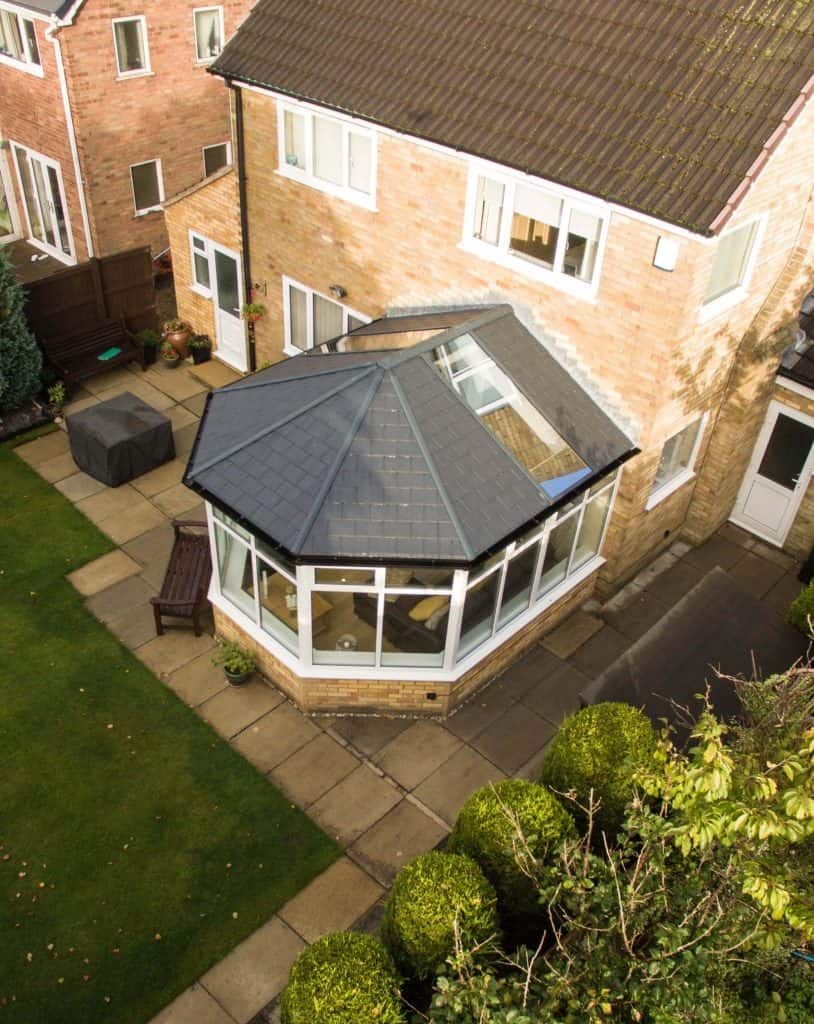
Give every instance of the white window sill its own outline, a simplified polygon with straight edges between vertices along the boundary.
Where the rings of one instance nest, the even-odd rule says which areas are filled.
[[[593,303],[597,303],[598,278],[589,283],[549,270],[530,261],[512,255],[495,246],[470,238],[465,238],[457,244],[460,250],[506,268],[532,280],[546,284],[581,300]]]
[[[294,356],[302,354],[307,351],[293,346],[283,344],[283,354],[290,356]]]
[[[39,78],[44,78],[44,71],[41,65],[28,62],[29,61],[20,61],[6,54],[0,54],[0,64],[19,70]]]
[[[189,286],[189,290],[198,295],[210,301],[212,297],[212,290],[206,289],[202,286],[195,284]]]
[[[747,295],[747,290],[742,285],[715,299],[702,305],[698,315],[698,322],[704,324],[722,315],[743,301]]]
[[[161,213],[162,211],[162,205],[158,205],[153,207],[144,209],[136,210],[134,216],[137,217],[142,217],[156,212]]]
[[[149,77],[155,76],[155,72],[149,69],[140,70],[122,73],[117,74],[116,79],[118,81],[128,81],[133,79]]]
[[[301,171],[294,170],[286,166],[277,168],[275,173],[286,179],[293,181],[329,195],[335,198],[341,199],[372,212],[378,212],[374,197],[348,188],[323,181]]]
[[[696,475],[694,471],[688,469],[682,471],[650,494],[645,507],[645,511],[651,510],[690,481],[694,479]]]
[[[203,59],[195,60],[194,65],[198,67],[207,67],[216,61],[221,54],[217,54],[217,55]]]

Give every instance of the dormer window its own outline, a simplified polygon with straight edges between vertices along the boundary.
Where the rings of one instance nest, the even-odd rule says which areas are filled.
[[[10,62],[16,62],[22,65],[28,65],[27,70],[34,70],[41,75],[41,60],[38,46],[35,26],[33,20],[5,9],[0,9],[0,57],[4,57]]]

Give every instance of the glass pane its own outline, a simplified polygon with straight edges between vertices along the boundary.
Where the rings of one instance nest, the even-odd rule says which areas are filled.
[[[723,235],[720,239],[706,295],[705,302],[709,302],[738,287],[743,280],[757,226],[756,222]]]
[[[342,127],[339,122],[315,116],[313,121],[314,145],[314,165],[313,172],[316,177],[340,185],[343,179],[342,170]]]
[[[814,429],[804,423],[783,414],[779,414],[758,470],[759,475],[789,490],[794,490],[814,440]]]
[[[343,320],[343,307],[314,293],[313,300],[314,344],[319,345],[344,333]]]
[[[45,240],[42,223],[40,217],[27,157],[22,150],[15,148],[15,157],[22,186],[25,204],[32,237],[41,241]]]
[[[540,262],[549,269],[553,269],[563,205],[561,200],[546,192],[518,185],[515,190],[515,195],[510,244],[512,251]]]
[[[47,166],[48,178],[53,204],[54,218],[59,244],[63,252],[70,255],[71,250],[66,221],[64,205],[58,176],[56,171],[52,166]]]
[[[255,548],[267,560],[272,561],[274,569],[284,575],[291,577],[291,582],[296,582],[296,565],[276,549],[267,544],[260,537],[255,537]]]
[[[157,165],[155,161],[151,161],[131,167],[131,175],[133,184],[135,208],[140,211],[156,208],[160,203]]]
[[[335,569],[317,568],[315,572],[315,582],[337,585],[375,585],[375,570],[363,568],[339,568]]]
[[[297,587],[277,571],[273,566],[261,559],[257,559],[257,575],[260,592],[260,616],[262,628],[285,646],[293,653],[298,653],[298,598]]]
[[[285,161],[288,165],[305,169],[306,161],[305,117],[287,110],[284,115]]]
[[[543,564],[538,597],[542,596],[567,577],[567,567],[577,528],[578,514],[575,514],[554,528],[550,533]]]
[[[372,142],[370,137],[349,132],[349,183],[350,187],[362,192],[370,194],[372,190],[371,184],[372,174]]]
[[[210,276],[208,259],[204,256],[198,253],[194,253],[194,268],[195,280],[197,284],[207,289],[210,289]]]
[[[24,60],[25,58],[22,40],[20,33],[17,15],[5,10],[0,10],[0,52],[17,60]]]
[[[252,535],[243,527],[230,517],[217,508],[213,506],[213,514],[215,518],[226,524],[240,536],[249,541]]]
[[[289,326],[290,344],[304,351],[309,348],[307,317],[307,293],[300,289],[289,285]]]
[[[33,173],[34,182],[44,229],[44,240],[52,246],[56,246],[55,226],[54,219],[50,204],[50,198],[46,183],[45,171],[41,161],[32,157],[30,162]]]
[[[610,503],[611,492],[607,491],[589,502],[585,509],[576,546],[573,564],[573,569],[577,569],[586,563],[598,553],[601,539]]]
[[[386,573],[386,588],[421,588],[437,590],[450,590],[452,585],[453,571],[442,568],[430,568],[409,567],[405,568],[387,568]]]
[[[563,270],[565,274],[588,282],[592,279],[597,255],[602,222],[600,218],[575,209],[570,215],[569,226],[563,264]]]
[[[512,395],[513,388],[507,377],[493,363],[475,371],[470,375],[460,380],[459,389],[469,406],[476,411]]]
[[[500,628],[515,618],[528,608],[539,546],[539,544],[533,544],[509,560],[498,622]]]
[[[0,163],[0,238],[12,234],[14,229],[11,212],[11,198],[8,189],[3,171],[3,165]]]
[[[383,612],[382,664],[412,666],[442,666],[451,599],[449,594],[426,597],[402,594],[398,595],[386,595]]]
[[[207,176],[228,165],[228,148],[226,143],[204,148],[204,165],[205,175]]]
[[[454,375],[492,361],[470,334],[464,334],[440,347],[436,352],[440,354],[442,350],[446,356],[450,371]],[[446,372],[442,368],[440,372]]]
[[[457,657],[458,662],[491,636],[493,617],[500,577],[499,569],[467,590],[461,626],[461,637]]]
[[[196,48],[198,61],[210,60],[219,54],[222,48],[222,42],[220,28],[220,18],[218,9],[195,11],[195,22]]]
[[[314,662],[318,664],[340,664],[375,665],[376,626],[378,611],[378,594],[343,591],[319,593],[314,591],[311,595],[311,607]]]
[[[255,607],[253,591],[253,582],[250,551],[247,545],[216,525],[215,533],[221,591],[229,600],[251,618],[255,621]]]
[[[114,27],[118,63],[120,73],[125,73],[145,69],[145,61],[142,43],[141,30],[141,22],[137,20],[119,21]]]
[[[667,440],[664,445],[654,481],[653,491],[667,483],[685,470],[689,468],[701,420],[689,425],[680,432]]]
[[[360,319],[348,313],[348,324],[347,328],[348,332],[350,332],[364,325],[366,321]]]
[[[215,249],[214,254],[214,260],[217,289],[217,304],[221,310],[234,316],[239,314],[239,286],[236,260]]]
[[[478,181],[475,208],[474,237],[493,244],[497,244],[499,239],[503,208],[505,188],[503,184],[484,177],[479,177]]]
[[[28,47],[30,62],[39,65],[41,64],[35,28],[33,21],[27,19],[23,19],[23,25],[26,37]]]

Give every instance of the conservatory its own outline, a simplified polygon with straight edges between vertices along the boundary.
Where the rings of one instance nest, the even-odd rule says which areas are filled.
[[[621,464],[637,450],[608,414],[575,382],[507,306],[386,317],[309,352],[278,364],[210,394],[184,481],[207,500],[214,570],[211,594],[219,627],[226,621],[261,654],[275,679],[298,680],[297,696],[307,704],[307,680],[354,681],[353,701],[345,684],[336,702],[322,685],[321,706],[387,704],[386,696],[364,700],[366,681],[451,684],[489,665],[491,656],[596,574]]]

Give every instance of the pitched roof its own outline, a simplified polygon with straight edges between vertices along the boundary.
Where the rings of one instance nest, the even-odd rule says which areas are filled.
[[[217,74],[267,87],[476,155],[586,192],[706,234],[746,178],[814,73],[814,4],[784,0],[439,0],[260,0],[211,68]]]
[[[582,487],[636,449],[631,442],[516,319],[508,306],[475,313],[474,317],[406,350],[347,353],[307,353],[285,361],[210,394],[184,481],[288,554],[307,559],[375,559],[471,562],[554,507],[554,502],[433,366],[432,349],[464,333],[474,338],[504,372],[514,372],[515,383],[587,465]]]

